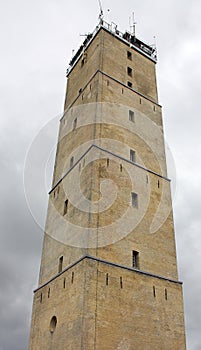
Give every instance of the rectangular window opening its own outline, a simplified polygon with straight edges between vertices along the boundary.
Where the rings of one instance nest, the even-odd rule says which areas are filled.
[[[154,285],[153,287],[153,293],[154,299],[156,296],[156,290]]]
[[[128,81],[127,84],[128,87],[132,88],[132,82]]]
[[[64,211],[63,215],[66,215],[68,210],[68,199],[66,199],[64,203]]]
[[[70,160],[70,169],[73,165],[74,163],[74,157],[72,156]]]
[[[127,58],[131,60],[132,60],[132,53],[129,51],[127,51]]]
[[[66,284],[66,278],[64,278],[63,281],[63,287],[65,290]]]
[[[132,266],[133,268],[137,268],[138,270],[139,266],[139,252],[133,250],[132,253]]]
[[[107,272],[106,277],[106,285],[108,286],[109,281],[109,277]]]
[[[130,110],[129,111],[129,121],[135,122],[134,121],[134,111]]]
[[[128,67],[127,68],[127,72],[128,76],[132,77],[132,68]]]
[[[73,285],[74,279],[74,272],[72,272],[71,282]]]
[[[123,280],[121,276],[120,278],[120,287],[122,290],[123,286]]]
[[[63,266],[63,257],[62,255],[59,259],[58,273],[62,272]]]
[[[138,195],[136,193],[132,192],[131,197],[132,195],[132,207],[137,208],[138,206]]]
[[[168,298],[167,289],[165,289],[165,300],[169,299]]]
[[[130,152],[130,160],[131,162],[135,162],[135,157],[136,159],[135,155],[135,151],[131,149]]]

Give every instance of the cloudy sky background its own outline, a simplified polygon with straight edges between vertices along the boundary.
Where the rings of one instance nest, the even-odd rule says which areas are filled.
[[[77,49],[83,39],[79,35],[93,31],[98,21],[98,0],[77,1],[35,0],[34,2],[22,0],[16,2],[9,0],[5,2],[1,0],[0,23],[1,60],[0,71],[0,105],[1,109],[0,128],[1,193],[0,212],[0,350],[26,350],[28,346],[32,301],[32,290],[37,287],[42,243],[42,231],[33,219],[25,199],[23,180],[24,163],[28,148],[43,125],[62,112],[66,85],[65,71],[72,54],[72,49]],[[201,350],[201,334],[200,330],[201,320],[201,235],[201,135],[200,104],[201,94],[201,41],[201,2],[197,0],[162,1],[158,0],[129,0],[120,2],[104,0],[103,7],[111,11],[105,15],[105,20],[114,21],[122,31],[129,27],[129,16],[135,11],[138,37],[153,44],[153,36],[156,36],[159,60],[157,65],[159,96],[160,102],[163,106],[163,112],[166,140],[171,148],[176,166],[176,192],[173,203],[174,209],[179,272],[179,277],[184,283],[184,292],[185,314],[188,350]],[[29,189],[37,203],[44,221],[47,205],[47,200],[36,187],[37,160],[34,161],[30,176]],[[50,132],[49,139],[54,143],[58,134],[55,128],[53,136]],[[47,170],[47,192],[50,187],[49,170]],[[51,161],[48,169],[52,169]]]

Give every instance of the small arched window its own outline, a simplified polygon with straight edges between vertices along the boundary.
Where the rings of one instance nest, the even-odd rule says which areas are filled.
[[[50,326],[49,329],[51,333],[55,333],[54,332],[56,328],[57,323],[57,319],[56,316],[53,316],[50,322]]]

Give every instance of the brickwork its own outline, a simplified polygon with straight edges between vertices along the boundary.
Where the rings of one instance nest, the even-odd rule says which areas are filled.
[[[158,103],[155,67],[154,61],[133,48],[102,27],[69,73],[64,113],[61,120],[52,187],[50,192],[40,272],[39,285],[34,297],[30,343],[29,350],[47,349],[126,350],[142,349],[181,350],[185,349],[185,338],[182,293],[182,286],[178,279],[171,197],[170,182],[167,176],[161,107]],[[128,85],[128,80],[132,85],[132,89]]]

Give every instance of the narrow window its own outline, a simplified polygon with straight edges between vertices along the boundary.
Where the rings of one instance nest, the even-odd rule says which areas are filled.
[[[128,81],[127,84],[128,87],[132,88],[132,82]]]
[[[58,273],[62,272],[63,264],[63,257],[62,255],[59,259],[58,272]]]
[[[130,160],[131,162],[135,162],[135,151],[131,149],[130,152]]]
[[[156,296],[156,290],[154,285],[153,287],[153,293],[154,299]]]
[[[132,207],[137,208],[138,206],[138,195],[136,193],[132,192],[131,197],[132,195]]]
[[[109,80],[107,80],[107,86],[109,86]]]
[[[128,67],[127,68],[127,72],[128,76],[132,77],[132,68]]]
[[[77,118],[75,118],[73,122],[73,130],[75,130],[77,126]]]
[[[156,108],[154,104],[153,110],[156,111]]]
[[[91,83],[89,87],[90,89],[91,92],[92,87]]]
[[[59,195],[60,188],[58,185],[57,192]]]
[[[122,168],[123,170],[122,164],[120,164],[120,172],[122,172]]]
[[[84,57],[81,61],[81,67],[85,66],[84,65],[84,61],[85,63]]]
[[[129,121],[135,122],[134,121],[134,111],[130,110],[129,111]]]
[[[132,251],[132,267],[135,268],[139,268],[139,252],[135,251]]]
[[[81,163],[79,163],[79,173],[81,170]]]
[[[70,169],[73,165],[74,163],[74,157],[72,156],[70,160]]]
[[[65,290],[66,284],[66,278],[64,278],[63,281],[63,287]]]
[[[48,290],[48,298],[50,298],[50,287]]]
[[[82,95],[82,101],[84,99],[84,95]]]
[[[124,89],[122,87],[122,95],[124,93]]]
[[[64,203],[64,211],[63,215],[67,215],[66,214],[68,210],[68,199],[66,199]]]
[[[72,285],[74,281],[74,272],[72,272],[71,281]]]
[[[42,292],[40,295],[40,303],[42,303]]]
[[[57,319],[56,316],[53,316],[50,322],[50,324],[49,329],[51,333],[55,333],[54,332],[56,328],[57,323]]]
[[[56,195],[56,194],[55,190],[54,193],[54,199]]]
[[[158,188],[160,188],[160,181],[158,179]]]
[[[131,60],[132,60],[132,53],[129,51],[127,51],[127,58]]]
[[[147,174],[146,176],[146,183],[148,184],[149,181],[148,176]]]
[[[79,89],[79,94],[83,93],[82,92],[82,88]]]
[[[106,275],[106,285],[108,286],[109,279],[108,272]]]
[[[122,290],[123,286],[123,280],[121,276],[120,278],[120,287]]]
[[[107,167],[109,167],[109,158],[107,158]]]
[[[140,97],[140,104],[142,104],[142,99]]]
[[[168,299],[167,290],[166,288],[165,290],[165,300],[167,300]]]

